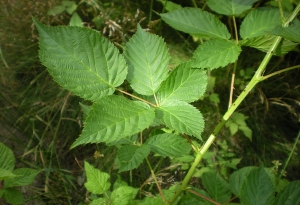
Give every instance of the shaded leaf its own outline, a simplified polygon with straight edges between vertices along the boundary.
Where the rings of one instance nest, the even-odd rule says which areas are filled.
[[[172,11],[177,9],[181,9],[183,7],[179,4],[171,2],[173,1],[160,0],[156,0],[162,3],[164,7],[165,10],[168,11]]]
[[[72,144],[71,148],[75,147],[82,144],[92,143],[109,142],[116,141],[139,132],[146,128],[150,126],[155,116],[154,109],[152,109],[146,104],[142,102],[132,101],[122,96],[109,96],[102,98],[102,100],[93,104],[91,109],[88,114],[83,131],[80,137]]]
[[[164,133],[166,134],[161,134],[153,136],[146,141],[145,144],[150,147],[151,151],[155,152],[164,157],[180,157],[189,153],[191,149],[191,147],[187,140],[180,136],[174,134]]]
[[[217,40],[213,40],[207,41],[202,44],[198,47],[194,53],[192,66],[198,68],[205,68],[214,69],[219,67],[223,67],[227,65],[236,61],[241,51],[241,50],[240,46],[236,45],[235,42],[223,40],[215,39]]]
[[[253,3],[257,2],[259,0],[221,0],[223,1],[217,0],[207,0],[207,3],[210,8],[216,12],[220,14],[229,15],[237,15],[241,14],[252,7]]]
[[[206,72],[199,69],[192,68],[191,64],[192,63],[189,62],[178,65],[172,72],[168,77],[162,84],[157,93],[157,99],[160,105],[164,104],[164,102],[168,101],[172,101],[180,99],[181,101],[190,102],[197,100],[204,94],[207,83],[207,77]]]
[[[275,28],[275,26],[280,25],[281,25],[281,21],[280,16],[279,9],[275,8],[267,7],[269,8],[263,7],[256,9],[252,11],[246,16],[241,25],[240,30],[240,34],[243,39],[247,39],[252,38],[259,36],[263,36]]]
[[[99,170],[95,168],[87,162],[85,160],[84,164],[87,180],[87,181],[84,185],[88,191],[92,192],[94,194],[102,194],[107,190],[109,189],[111,184],[110,185],[109,178],[110,178],[109,174],[102,172]]]
[[[6,188],[4,189],[3,190],[3,198],[9,203],[13,205],[20,204],[24,204],[24,201],[22,193],[18,190],[13,188]]]
[[[270,30],[270,34],[280,36],[289,40],[300,43],[300,26],[298,25],[293,24],[288,27],[284,27],[280,26],[275,27],[271,32]]]
[[[202,178],[201,176],[204,185],[208,192],[215,201],[222,203],[226,202],[230,199],[231,195],[231,193],[229,185],[218,173],[213,171],[211,171],[203,173]]]
[[[160,15],[163,21],[164,21],[172,27],[180,31],[191,34],[209,37],[213,38],[226,39],[230,39],[230,34],[228,30],[224,24],[214,15],[210,13],[197,8],[184,8],[166,13]]]
[[[157,108],[158,117],[161,118],[165,125],[174,130],[180,133],[185,134],[191,135],[197,137],[198,139],[202,139],[201,134],[204,128],[204,121],[202,115],[199,110],[196,109],[196,108],[189,104],[185,102],[178,101],[174,101],[172,102],[168,102],[161,106],[162,107]]]
[[[7,146],[0,142],[0,169],[11,171],[14,169],[15,163],[15,159],[13,153]]]
[[[41,170],[36,170],[28,168],[20,168],[12,171],[14,175],[15,173],[16,177],[4,180],[4,187],[24,186],[31,184],[36,176],[40,171]]]
[[[265,171],[263,167],[261,167],[257,169],[253,169],[246,178],[242,186],[240,194],[240,197],[242,204],[247,205],[258,205],[260,204],[269,205],[273,204],[275,198],[274,195],[275,189],[269,176]]]
[[[232,193],[236,196],[240,196],[241,189],[246,179],[250,173],[253,169],[258,169],[255,167],[245,167],[236,171],[232,174],[230,176],[229,180],[230,186]]]
[[[288,184],[283,191],[278,194],[275,200],[275,201],[274,205],[299,205],[300,203],[300,181],[298,180],[296,181],[294,181]]]
[[[60,84],[63,87],[71,91],[75,94],[85,99],[95,101],[104,96],[113,94],[116,87],[122,84],[126,77],[127,73],[127,68],[125,60],[114,45],[100,35],[97,31],[81,27],[74,27],[60,26],[52,27],[41,24],[33,18],[33,20],[39,32],[40,41],[39,42],[40,48],[39,55],[40,59],[56,82]]]
[[[138,93],[144,95],[153,95],[156,91],[160,85],[163,80],[167,77],[168,71],[169,53],[166,45],[161,37],[146,32],[138,25],[137,31],[129,41],[126,45],[125,57],[129,63],[129,73],[127,77],[130,83],[132,88]]]
[[[118,152],[117,155],[120,162],[120,165],[119,172],[131,170],[137,168],[149,154],[150,153],[150,149],[148,146],[144,145],[140,146],[130,145],[126,145],[122,147],[121,147]]]

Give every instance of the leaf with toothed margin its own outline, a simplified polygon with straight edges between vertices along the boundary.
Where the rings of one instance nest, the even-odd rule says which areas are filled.
[[[130,83],[133,90],[140,94],[145,95],[152,95],[156,92],[160,85],[162,81],[164,81],[168,74],[168,63],[170,58],[167,47],[162,38],[158,36],[146,32],[138,25],[137,31],[129,41],[126,45],[125,57],[129,65],[129,72],[127,78]]]
[[[122,96],[106,96],[99,101],[93,104],[91,108],[85,121],[84,128],[82,133],[80,137],[72,144],[71,149],[81,144],[105,142],[106,143],[119,140],[126,137],[137,133],[149,127],[153,121],[155,116],[153,108],[150,108],[150,106],[142,102],[132,101]]]
[[[113,94],[116,87],[122,84],[126,77],[128,68],[127,69],[126,61],[113,44],[103,37],[96,31],[88,28],[68,26],[57,26],[53,27],[44,25],[33,18],[34,23],[39,32],[39,45],[40,47],[39,56],[42,63],[47,69],[56,82],[66,89],[87,100],[96,101],[105,96]]]

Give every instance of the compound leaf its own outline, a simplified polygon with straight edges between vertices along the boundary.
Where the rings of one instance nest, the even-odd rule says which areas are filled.
[[[227,65],[236,61],[241,51],[241,50],[240,46],[236,45],[235,42],[218,39],[207,41],[206,41],[198,47],[194,53],[192,66],[194,67],[201,68],[205,68],[214,69],[219,67],[223,67]]]
[[[180,31],[190,34],[214,38],[225,39],[230,39],[230,34],[228,30],[224,24],[214,15],[210,13],[197,8],[183,8],[179,9],[166,13],[160,15],[163,21],[164,21],[172,27]]]
[[[126,45],[125,56],[129,64],[129,73],[127,78],[130,83],[132,88],[138,93],[144,95],[153,95],[156,91],[160,85],[162,81],[164,81],[167,76],[168,72],[169,53],[167,47],[162,38],[152,34],[146,32],[138,25],[137,31],[129,41]]]
[[[293,205],[300,204],[300,197],[299,199],[300,193],[300,181],[298,180],[296,181],[294,181],[288,184],[283,191],[281,191],[277,196],[274,205]]]
[[[183,138],[177,135],[169,133],[163,133],[165,134],[161,134],[153,136],[145,142],[146,145],[150,147],[151,151],[157,153],[163,157],[180,157],[184,155],[186,155],[190,152],[191,148],[190,144]]]
[[[110,185],[109,178],[110,178],[109,174],[102,172],[99,170],[95,168],[87,162],[85,160],[84,164],[87,180],[87,181],[84,185],[88,191],[92,192],[94,194],[102,194],[107,190],[109,189],[111,184]]]
[[[110,95],[114,92],[116,87],[122,84],[126,77],[127,73],[127,66],[125,60],[114,45],[100,35],[97,31],[82,27],[75,27],[61,26],[51,27],[42,24],[33,18],[33,20],[39,32],[40,36],[39,44],[40,46],[39,56],[41,61],[47,68],[47,69],[56,82],[65,88],[71,91],[75,94],[85,99],[95,101],[99,100],[102,96]]]
[[[237,15],[241,14],[252,7],[253,3],[257,2],[259,0],[221,0],[223,1],[217,0],[207,0],[207,3],[210,8],[216,12],[220,14],[229,15]]]
[[[202,115],[199,110],[196,109],[196,108],[189,104],[185,102],[179,101],[169,101],[171,102],[167,102],[157,109],[158,118],[162,119],[163,123],[170,128],[180,133],[185,134],[191,135],[196,137],[201,140],[201,132],[203,131],[204,127],[204,121]]]
[[[180,99],[182,101],[188,102],[192,102],[199,99],[204,93],[206,88],[207,82],[207,77],[206,72],[199,69],[193,69],[190,62],[186,62],[176,67],[168,77],[162,84],[157,93],[157,98],[160,105],[167,101],[172,101]]]
[[[132,101],[122,96],[109,96],[102,98],[102,100],[97,102],[93,104],[91,109],[88,114],[83,131],[81,135],[73,144],[70,148],[73,148],[81,144],[94,143],[106,142],[106,143],[118,140],[137,133],[150,126],[155,116],[154,109],[152,109],[146,104],[142,102]]]
[[[254,167],[245,167],[235,171],[232,175],[231,173],[229,181],[232,193],[236,196],[240,196],[241,189],[245,181],[245,180],[253,169],[257,169]]]
[[[247,205],[256,205],[260,204],[269,205],[273,204],[275,198],[274,196],[275,188],[273,185],[270,177],[266,172],[263,167],[261,167],[257,169],[253,169],[246,178],[241,188],[240,197],[242,204]]]
[[[279,9],[262,7],[254,10],[249,13],[245,18],[242,23],[240,29],[240,34],[243,39],[247,39],[252,38],[259,36],[262,36],[268,33],[272,30],[273,30],[275,26],[280,25],[281,25],[281,21],[280,16]]]
[[[222,203],[223,203],[229,200],[231,196],[230,186],[229,185],[218,173],[213,171],[211,171],[203,173],[202,178],[203,183],[208,192],[212,197],[215,201]]]
[[[150,149],[148,146],[144,145],[140,146],[130,145],[126,145],[122,147],[119,150],[117,154],[119,162],[120,162],[119,172],[131,170],[137,168],[149,154],[150,153]]]

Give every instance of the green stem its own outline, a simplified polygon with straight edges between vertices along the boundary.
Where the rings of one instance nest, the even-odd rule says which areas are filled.
[[[255,85],[264,79],[262,75],[275,50],[281,41],[282,37],[276,37],[271,47],[268,51],[262,62],[257,70],[255,74],[249,83],[243,91],[224,115],[222,120],[216,127],[208,139],[200,150],[199,150],[193,163],[182,183],[177,189],[175,193],[167,204],[173,204],[186,188],[198,165],[201,161],[204,155],[210,147],[214,141],[217,135],[223,127],[225,123],[252,89]],[[295,18],[300,9],[300,2],[295,9],[283,25],[285,27]]]

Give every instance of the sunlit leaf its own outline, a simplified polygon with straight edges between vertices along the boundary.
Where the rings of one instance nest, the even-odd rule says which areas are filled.
[[[33,20],[39,32],[39,41],[40,49],[39,54],[41,62],[46,66],[49,72],[56,82],[60,84],[63,87],[71,91],[75,94],[85,99],[95,101],[104,96],[113,94],[116,87],[122,84],[126,77],[127,73],[127,68],[125,60],[114,45],[100,35],[97,31],[81,27],[60,26],[52,27],[41,24],[33,18]]]
[[[210,8],[216,12],[221,14],[228,15],[238,15],[251,8],[253,4],[254,3],[258,1],[259,0],[221,0],[223,1],[217,0],[207,0],[207,3]]]
[[[85,160],[84,164],[87,180],[87,181],[84,185],[88,191],[92,192],[94,194],[102,194],[107,190],[109,189],[111,184],[110,185],[109,178],[110,178],[109,174],[102,172],[99,170],[95,168],[87,162]]]
[[[129,100],[122,96],[108,96],[92,105],[91,109],[88,114],[83,131],[80,137],[73,143],[72,148],[79,145],[83,144],[92,143],[109,142],[116,141],[139,132],[149,127],[153,121],[155,116],[154,109],[152,109],[146,104],[142,102],[134,101]]]
[[[165,102],[179,99],[186,102],[192,102],[199,99],[204,93],[206,88],[207,82],[207,76],[206,72],[199,69],[192,68],[191,63],[187,62],[182,64],[175,68],[165,81],[162,84],[157,93],[157,98],[160,105],[161,105]]]
[[[129,64],[129,73],[127,77],[129,81],[132,88],[138,93],[144,95],[152,95],[156,92],[162,81],[164,81],[167,76],[168,72],[169,53],[167,47],[162,38],[152,34],[146,32],[138,25],[137,31],[129,41],[126,46],[125,56]]]
[[[191,34],[209,37],[213,38],[226,39],[230,39],[230,34],[228,30],[224,24],[214,15],[210,13],[197,8],[182,8],[177,10],[166,13],[160,15],[163,21],[164,21],[172,27],[180,31]]]
[[[192,66],[198,68],[205,68],[214,69],[219,67],[223,67],[227,65],[236,61],[241,51],[241,49],[235,42],[217,39],[215,40],[206,41],[198,47],[194,53]]]

